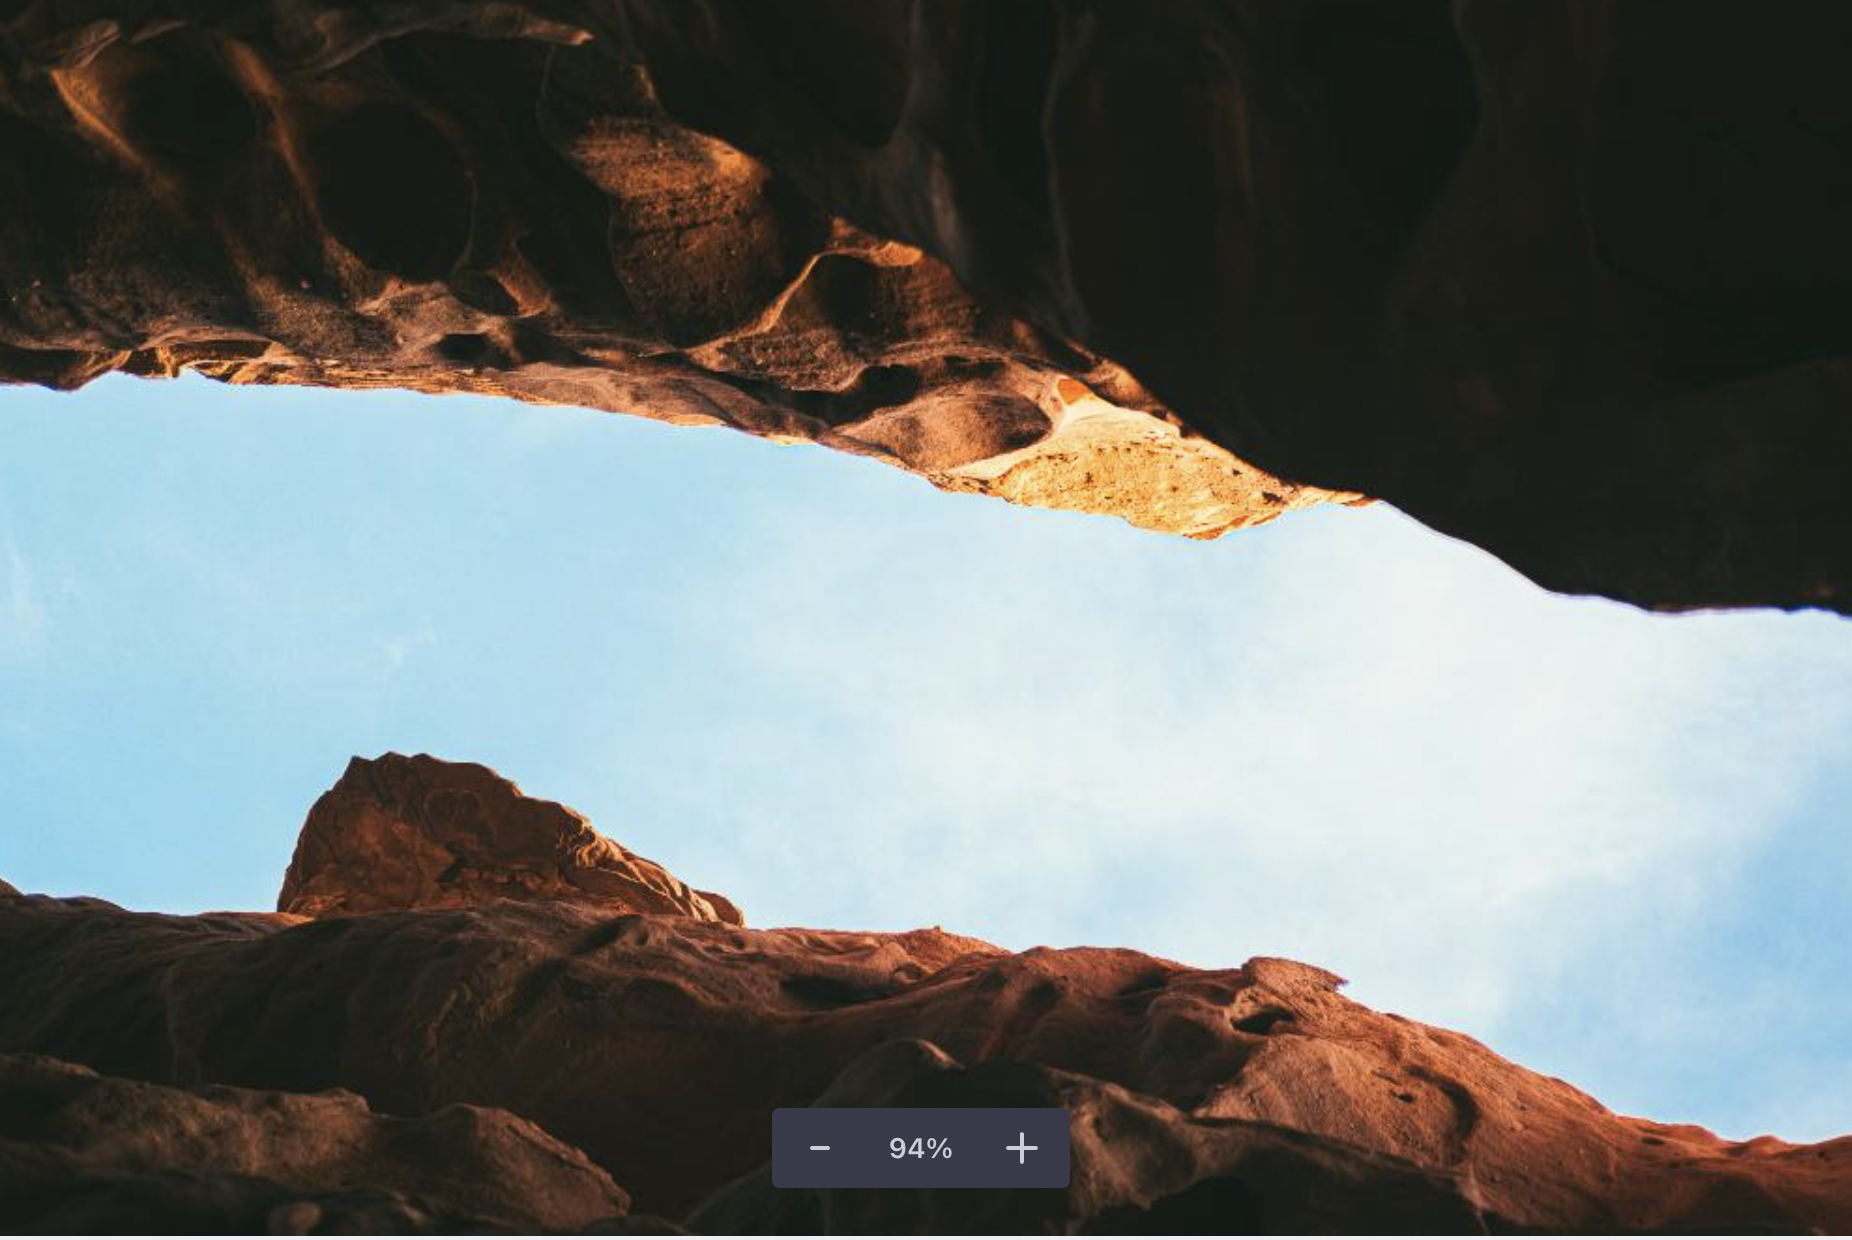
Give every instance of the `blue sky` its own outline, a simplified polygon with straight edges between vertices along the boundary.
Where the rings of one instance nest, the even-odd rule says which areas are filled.
[[[1387,507],[1312,512],[1206,545],[1139,532],[1116,522],[945,494],[873,462],[616,416],[458,397],[252,389],[108,378],[74,396],[0,389],[0,876],[23,888],[175,911],[270,907],[305,810],[353,754],[419,750],[492,764],[534,793],[575,805],[613,838],[742,903],[752,924],[879,928],[939,924],[1008,945],[1125,944],[1204,966],[1285,954],[1342,972],[1359,1001],[1465,1031],[1630,1113],[1809,1140],[1852,1130],[1852,625],[1823,615],[1648,616],[1611,603],[1547,596],[1481,552],[1435,535]]]

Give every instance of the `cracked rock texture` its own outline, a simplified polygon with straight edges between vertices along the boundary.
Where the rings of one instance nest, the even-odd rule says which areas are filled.
[[[355,758],[336,785],[315,802],[301,833],[277,903],[281,913],[312,917],[426,907],[462,907],[499,899],[584,901],[610,912],[670,913],[739,925],[744,919],[726,897],[692,889],[662,867],[599,835],[583,817],[563,805],[526,796],[512,783],[482,765],[388,754],[373,760]]]
[[[699,1230],[1852,1230],[1852,1138],[1793,1146],[1773,1138],[1728,1143],[1699,1128],[1620,1117],[1563,1082],[1523,1070],[1463,1036],[1350,1003],[1328,972],[1280,959],[1196,970],[1129,950],[1078,948],[1016,953],[934,928],[903,933],[752,929],[679,913],[619,913],[592,901],[503,897],[493,884],[455,889],[442,907],[394,908],[319,918],[223,913],[187,917],[128,912],[102,901],[26,895],[0,900],[0,1052],[58,1058],[119,1080],[9,1059],[0,1083],[6,1156],[34,1160],[42,1186],[0,1224],[23,1225],[68,1202],[82,1219],[97,1185],[163,1170],[199,1227],[274,1210],[284,1189],[223,1186],[237,1174],[281,1186],[319,1209],[396,1209],[421,1193],[443,1205],[416,1205],[426,1221],[482,1215],[575,1227],[604,1207],[612,1189],[568,1153],[558,1179],[521,1188],[524,1162],[473,1198],[452,1193],[453,1152],[427,1167],[419,1142],[460,1133],[489,1147],[499,1140],[545,1141],[529,1124],[588,1157],[633,1199],[637,1210]],[[778,1192],[769,1187],[771,1109],[807,1105],[1066,1105],[1077,1118],[1069,1189],[1025,1194]],[[148,1118],[88,1136],[63,1100],[103,1089],[96,1105]],[[442,767],[424,785],[510,787],[480,767]]]
[[[1301,0],[1147,5],[1080,0],[932,3],[915,0],[413,0],[385,7],[316,0],[23,0],[0,11],[0,375],[67,386],[109,369],[154,375],[189,367],[226,380],[498,392],[814,441],[900,463],[943,486],[1122,516],[1149,527],[1205,537],[1334,495],[1372,494],[1497,554],[1545,585],[1665,607],[1764,604],[1852,609],[1851,245],[1852,94],[1842,87],[1852,10],[1837,0],[1791,0],[1753,12],[1659,0]]]

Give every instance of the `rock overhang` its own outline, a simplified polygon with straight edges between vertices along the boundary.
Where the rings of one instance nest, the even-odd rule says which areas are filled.
[[[1546,586],[1661,606],[1848,606],[1851,421],[1841,415],[1852,330],[1834,307],[1849,190],[1811,134],[1852,120],[1830,56],[1850,18],[1831,4],[1803,4],[1746,24],[1687,7],[1331,3],[1235,6],[808,4],[783,16],[738,4],[414,3],[383,11],[294,0],[201,8],[180,19],[146,0],[99,9],[29,2],[8,14],[0,44],[6,160],[0,374],[69,385],[104,371],[493,393],[813,440],[902,465],[948,488],[1118,515],[1154,529],[1203,537],[1313,503],[1370,494],[1495,553]],[[1735,69],[1722,79],[1693,68],[1720,57]],[[1724,172],[1734,151],[1757,173]]]

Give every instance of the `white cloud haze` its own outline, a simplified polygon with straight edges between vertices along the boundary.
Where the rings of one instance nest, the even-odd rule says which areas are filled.
[[[1171,562],[1131,538],[1094,548],[1097,526],[936,546],[919,539],[872,540],[809,507],[774,540],[806,553],[742,566],[709,633],[732,676],[764,678],[767,696],[797,703],[788,717],[755,716],[709,735],[726,777],[708,779],[709,814],[733,820],[751,843],[741,873],[770,883],[777,917],[799,921],[820,888],[868,923],[940,921],[1011,943],[1119,941],[1200,964],[1228,964],[1255,953],[1299,955],[1352,976],[1357,996],[1438,1021],[1495,1030],[1530,989],[1578,985],[1572,975],[1630,952],[1629,940],[1672,937],[1852,740],[1852,633],[1825,617],[1753,617],[1754,641],[1739,640],[1745,617],[1651,618],[1613,604],[1550,598],[1475,550],[1443,541],[1389,510],[1327,513],[1284,554],[1230,555],[1187,547]]]

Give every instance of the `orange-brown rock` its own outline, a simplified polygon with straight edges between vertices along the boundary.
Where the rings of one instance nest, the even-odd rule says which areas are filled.
[[[1852,1227],[1852,1138],[1811,1146],[1721,1140],[1700,1129],[1617,1116],[1567,1084],[1523,1070],[1466,1037],[1369,1010],[1342,997],[1331,974],[1280,960],[1255,960],[1237,969],[1194,970],[1127,950],[1077,949],[1009,953],[932,930],[904,935],[746,929],[682,917],[607,914],[581,903],[501,902],[474,908],[394,911],[284,925],[273,919],[140,915],[95,902],[30,897],[0,902],[0,1049],[51,1054],[115,1075],[191,1087],[208,1081],[293,1092],[346,1087],[388,1114],[416,1116],[456,1103],[505,1108],[583,1150],[633,1195],[638,1209],[732,1230],[815,1223],[900,1231],[970,1219],[1015,1229],[1235,1227],[1261,1217],[1272,1230],[1496,1227],[1551,1230],[1846,1230]],[[1059,1098],[1102,1126],[1079,1137],[1071,1190],[1004,1202],[957,1194],[776,1195],[763,1188],[771,1109],[823,1100]]]
[[[417,0],[386,18],[361,7],[268,0],[173,19],[140,2],[92,14],[34,2],[0,17],[0,170],[33,178],[31,193],[0,197],[0,377],[73,385],[107,369],[162,376],[189,369],[229,381],[478,392],[736,428],[780,440],[810,440],[905,467],[944,487],[1114,515],[1157,529],[1209,537],[1331,496],[1275,477],[1196,436],[1122,368],[967,293],[947,265],[916,247],[858,228],[743,151],[668,116],[649,69],[623,50],[618,7],[575,15],[500,3],[483,19],[446,0]],[[1033,460],[1034,486],[992,477]],[[1089,486],[1096,459],[1120,481]],[[1102,411],[1080,435],[1068,425]]]
[[[314,804],[302,829],[278,899],[279,912],[314,917],[417,908],[464,907],[499,899],[589,902],[605,911],[677,914],[709,921],[744,924],[739,910],[725,897],[691,888],[661,866],[598,834],[580,814],[558,803],[525,796],[517,786],[483,765],[388,753],[374,760],[354,758],[339,781]]]
[[[965,1067],[927,1041],[899,1040],[882,1044],[849,1065],[817,1102],[828,1107],[1060,1107],[1071,1116],[1070,1185],[1062,1192],[929,1191],[904,1194],[865,1190],[778,1190],[766,1166],[718,1191],[688,1217],[696,1233],[869,1234],[904,1232],[947,1235],[1044,1234],[1078,1229],[1093,1233],[1226,1234],[1396,1232],[1436,1234],[1477,1233],[1501,1220],[1485,1215],[1460,1177],[1262,1122],[1196,1120],[1161,1102],[1081,1074],[1012,1062]]]
[[[156,376],[190,368],[225,380],[480,391],[805,439],[895,462],[944,486],[1121,515],[1149,527],[1206,536],[1334,495],[1372,494],[1494,552],[1547,586],[1666,606],[1767,604],[1852,609],[1851,316],[1846,310],[1852,189],[1834,136],[1852,130],[1839,50],[1852,40],[1852,10],[1837,0],[1794,0],[1766,11],[1636,0],[1311,0],[1205,3],[646,0],[410,0],[387,6],[315,1],[19,0],[0,14],[0,377],[70,386],[109,369]]]
[[[259,1092],[216,1086],[180,1089],[101,1076],[86,1068],[30,1055],[0,1054],[0,1226],[11,1232],[390,1234],[469,1231],[561,1231],[616,1224],[630,1204],[622,1189],[584,1155],[507,1112],[457,1105],[411,1119],[378,1115],[352,1094]]]

